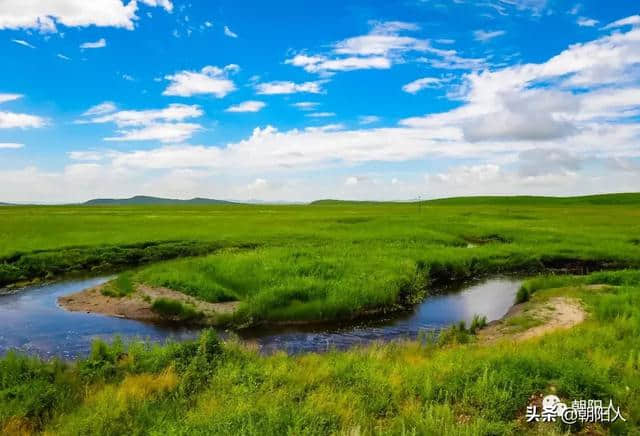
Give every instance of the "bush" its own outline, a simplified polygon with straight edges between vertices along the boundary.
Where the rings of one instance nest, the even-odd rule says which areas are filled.
[[[103,287],[101,293],[106,296],[120,298],[132,294],[134,290],[134,286],[131,272],[126,272],[121,274],[114,280],[110,282],[110,283]]]
[[[177,318],[181,320],[195,320],[203,317],[205,315],[201,312],[197,311],[195,307],[181,302],[177,300],[163,298],[159,298],[153,302],[151,309],[155,312],[167,318]]]
[[[470,333],[474,334],[479,330],[483,328],[487,325],[487,321],[486,316],[481,316],[476,314],[473,318],[469,330]]]

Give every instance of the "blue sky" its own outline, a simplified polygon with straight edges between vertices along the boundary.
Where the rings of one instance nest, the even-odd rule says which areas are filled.
[[[325,197],[387,200],[482,194],[571,194],[638,190],[640,179],[640,17],[630,1],[610,1],[474,0],[266,2],[151,0],[53,0],[49,2],[6,0],[0,4],[0,201],[62,202],[143,194],[184,198],[202,196],[243,200],[304,201]]]

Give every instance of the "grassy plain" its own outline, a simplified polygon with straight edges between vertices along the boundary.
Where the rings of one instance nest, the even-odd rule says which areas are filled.
[[[552,269],[577,269],[585,272],[598,268],[640,267],[640,194],[623,194],[566,199],[531,197],[449,199],[418,203],[366,203],[323,201],[310,205],[288,206],[247,205],[202,206],[100,206],[0,207],[0,285],[35,279],[51,279],[71,273],[112,271],[151,264],[130,274],[130,281],[171,288],[211,302],[238,300],[241,304],[232,321],[236,324],[350,318],[366,311],[392,310],[422,298],[435,284],[479,275],[506,272],[532,273]]]
[[[70,274],[133,269],[114,280],[112,292],[126,297],[136,282],[170,287],[209,301],[241,300],[238,322],[327,319],[351,316],[365,310],[390,309],[419,299],[436,284],[477,275],[507,272],[535,273],[551,269],[585,272],[601,269],[637,268],[582,276],[544,276],[527,281],[518,296],[523,303],[563,295],[581,300],[589,314],[587,320],[574,328],[518,343],[508,339],[484,345],[458,327],[436,341],[397,343],[323,354],[263,356],[236,343],[220,344],[212,333],[205,333],[198,342],[159,346],[94,343],[90,357],[70,364],[10,354],[0,359],[0,434],[270,434],[435,434],[474,435],[507,434],[563,434],[569,431],[590,434],[639,434],[640,414],[640,196],[631,194],[577,199],[515,198],[454,199],[416,204],[391,204],[324,202],[306,206],[0,207],[0,284],[56,278]],[[523,415],[531,397],[553,392],[565,399],[612,399],[627,419],[609,426],[593,425],[564,427],[559,424],[526,424]],[[515,323],[518,331],[535,325],[522,319]],[[174,314],[178,309],[166,303],[157,309]],[[602,282],[613,287],[590,288],[583,285]]]

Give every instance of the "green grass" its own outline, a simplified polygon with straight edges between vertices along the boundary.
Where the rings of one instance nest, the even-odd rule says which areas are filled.
[[[102,288],[101,293],[106,296],[114,297],[119,298],[124,297],[130,295],[134,292],[134,285],[131,272],[126,272],[121,274],[114,280],[110,282]]]
[[[335,351],[291,357],[282,353],[266,357],[237,345],[219,343],[209,331],[198,341],[161,347],[135,343],[127,347],[118,341],[110,346],[96,341],[90,356],[73,364],[41,361],[11,354],[0,361],[0,432],[10,433],[21,429],[60,435],[166,434],[170,435],[227,434],[272,435],[365,434],[490,435],[514,434],[565,435],[570,429],[559,424],[528,424],[522,417],[532,396],[553,392],[566,402],[575,399],[599,399],[619,405],[626,421],[606,426],[572,427],[571,431],[589,434],[637,434],[640,426],[640,300],[640,270],[591,274],[585,277],[565,277],[563,288],[548,289],[537,278],[536,294],[564,292],[581,299],[589,313],[588,319],[576,327],[520,343],[506,341],[484,346],[466,333],[463,340],[376,345],[344,352]],[[608,283],[616,286],[593,290],[580,286],[586,283]]]
[[[268,322],[353,318],[364,312],[395,310],[419,300],[443,284],[480,275],[513,272],[529,274],[551,270],[585,272],[606,268],[640,267],[640,197],[637,193],[570,198],[520,197],[479,197],[439,200],[419,203],[321,202],[310,205],[288,206],[245,205],[205,206],[144,206],[94,207],[68,206],[0,208],[0,285],[33,279],[52,279],[72,273],[97,273],[137,267],[131,280],[157,286],[165,286],[210,302],[241,301],[233,322],[239,325]]]
[[[195,320],[203,316],[202,312],[197,311],[195,307],[192,306],[173,299],[160,298],[153,301],[151,308],[153,311],[167,318],[176,318],[184,321]]]

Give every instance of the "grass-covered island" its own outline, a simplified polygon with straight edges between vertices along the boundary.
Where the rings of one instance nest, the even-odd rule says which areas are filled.
[[[240,343],[220,342],[212,331],[203,334],[199,341],[159,346],[95,342],[90,357],[74,362],[46,361],[10,353],[0,360],[0,433],[97,434],[561,434],[568,432],[638,434],[640,407],[640,194],[622,194],[573,198],[509,197],[450,199],[417,203],[357,203],[325,201],[303,206],[223,205],[0,207],[0,286],[13,286],[86,274],[119,273],[113,281],[80,297],[110,300],[113,305],[146,304],[150,313],[177,322],[192,322],[239,327],[262,324],[343,320],[406,308],[447,283],[490,274],[515,273],[538,277],[526,281],[517,296],[520,303],[502,322],[490,325],[455,326],[436,337],[319,354],[263,356]],[[527,423],[526,406],[550,392],[570,403],[574,399],[598,399],[619,405],[626,421],[604,424]]]

